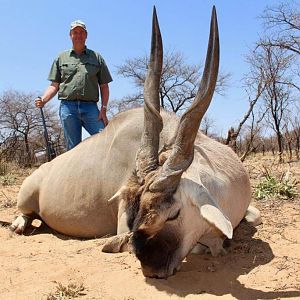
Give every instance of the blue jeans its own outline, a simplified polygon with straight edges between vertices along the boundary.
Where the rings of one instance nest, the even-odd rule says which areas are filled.
[[[105,126],[103,120],[98,121],[99,111],[97,104],[98,103],[79,101],[76,100],[72,101],[62,100],[61,102],[59,111],[61,123],[63,128],[66,146],[67,150],[71,149],[81,142],[82,138],[82,126],[91,136],[103,130]]]

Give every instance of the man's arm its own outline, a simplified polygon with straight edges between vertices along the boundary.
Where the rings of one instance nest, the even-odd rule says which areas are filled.
[[[55,96],[59,88],[59,85],[61,85],[57,82],[52,82],[45,91],[42,97],[39,97],[35,99],[35,103],[36,107],[42,107]]]
[[[101,103],[102,103],[101,108],[99,115],[99,120],[101,120],[102,119],[106,127],[107,123],[108,125],[108,120],[106,114],[109,97],[109,85],[107,84],[103,84],[101,85],[100,85]]]

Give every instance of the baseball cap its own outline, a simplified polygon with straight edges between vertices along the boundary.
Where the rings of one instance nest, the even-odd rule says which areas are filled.
[[[82,28],[86,31],[87,31],[86,26],[84,22],[80,20],[76,20],[72,22],[70,27],[70,31],[77,27],[81,27]]]

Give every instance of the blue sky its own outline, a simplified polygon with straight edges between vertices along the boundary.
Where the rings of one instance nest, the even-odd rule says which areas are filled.
[[[149,52],[152,11],[153,5],[156,6],[165,49],[175,49],[183,53],[187,61],[192,64],[203,63],[205,58],[212,5],[216,5],[219,25],[221,49],[220,69],[233,75],[225,97],[215,97],[207,115],[215,121],[215,132],[225,135],[230,126],[237,124],[247,110],[247,97],[243,90],[241,80],[248,67],[244,60],[247,53],[262,32],[261,22],[258,18],[266,6],[272,6],[283,2],[272,0],[218,0],[214,1],[204,0],[187,0],[183,1],[175,0],[126,0],[114,1],[90,0],[84,1],[72,0],[54,0],[50,1],[30,0],[0,0],[0,28],[2,28],[0,54],[1,59],[0,78],[0,93],[9,89],[13,89],[23,92],[43,92],[49,83],[47,79],[50,67],[55,57],[62,51],[70,48],[69,29],[70,23],[76,19],[81,19],[86,23],[88,30],[87,46],[92,49],[102,54],[108,64],[114,80],[110,85],[111,99],[118,99],[132,92],[134,88],[130,81],[120,78],[116,73],[116,66],[121,65],[126,59],[144,55]],[[50,102],[58,106],[59,101],[55,98]]]

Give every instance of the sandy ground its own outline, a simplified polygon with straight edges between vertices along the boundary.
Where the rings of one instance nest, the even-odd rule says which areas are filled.
[[[130,253],[107,254],[100,251],[106,239],[82,240],[72,239],[57,233],[36,221],[24,237],[13,234],[4,226],[0,226],[0,299],[65,299],[58,291],[64,289],[70,291],[72,286],[81,290],[79,299],[156,299],[217,299],[300,299],[300,197],[292,201],[273,199],[255,202],[256,207],[260,208],[264,223],[255,228],[244,222],[235,230],[233,239],[228,246],[228,255],[215,258],[209,255],[189,255],[184,262],[181,271],[166,280],[144,278],[141,272],[139,261]],[[277,165],[272,158],[258,157],[246,162],[254,187],[264,173],[265,167],[278,174],[289,171],[300,182],[300,162],[294,162]],[[17,192],[24,177],[20,176],[15,184],[6,186],[0,185],[0,219],[2,225],[13,220],[18,214],[15,203]]]

